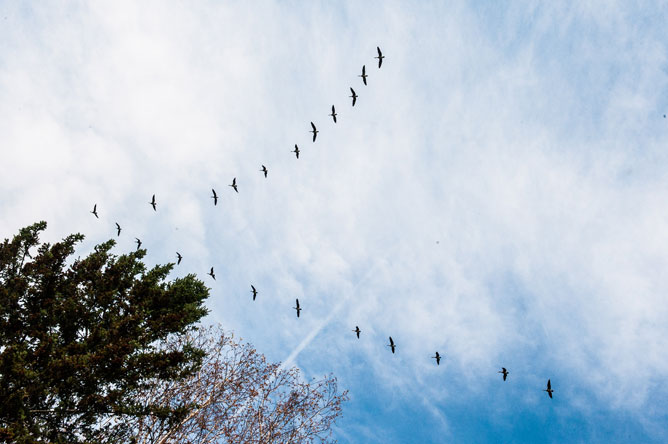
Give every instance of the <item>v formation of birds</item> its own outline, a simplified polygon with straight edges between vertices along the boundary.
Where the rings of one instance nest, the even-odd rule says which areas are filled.
[[[377,54],[374,58],[378,60],[378,68],[380,69],[385,57],[382,53],[380,48],[377,46]],[[353,87],[350,87],[351,106],[354,107],[359,97]],[[311,120],[310,125],[311,125],[312,141],[315,143],[319,132],[315,124]],[[366,86],[368,76],[365,65],[363,65],[361,74],[357,76],[362,79],[363,86]],[[335,105],[332,104],[330,116],[335,124],[337,122],[337,115]],[[388,346],[392,353],[395,353],[397,346],[390,335]],[[296,299],[296,304],[293,308],[296,312],[296,317],[299,318],[302,310],[298,299]],[[157,212],[157,205],[156,196],[154,193],[149,203],[154,211]],[[216,206],[220,197],[213,188],[210,198],[213,199],[214,206]],[[549,378],[547,384],[547,388],[543,390],[552,398],[553,389],[551,387],[551,382]],[[234,177],[231,184],[227,185],[239,194],[236,177]],[[254,285],[251,285],[252,300],[255,301],[259,292]],[[440,365],[442,357],[437,350],[432,358],[436,360],[436,365]],[[503,381],[506,381],[507,377],[510,372],[504,367],[498,373],[502,374]],[[292,152],[298,160],[301,151],[296,143]],[[268,178],[268,168],[262,164],[259,171],[263,173],[264,177]],[[359,340],[362,331],[358,325],[353,331]],[[184,257],[176,251],[177,265],[180,265]],[[216,279],[213,266],[207,274],[214,280]],[[91,212],[98,220],[97,204],[95,204]],[[138,238],[134,238],[137,245],[137,250],[141,249],[142,241]],[[116,226],[117,236],[120,236],[122,230],[120,225],[116,222]]]

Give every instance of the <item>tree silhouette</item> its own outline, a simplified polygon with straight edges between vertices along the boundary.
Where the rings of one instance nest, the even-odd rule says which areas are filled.
[[[118,256],[111,254],[114,240],[99,244],[86,258],[71,260],[76,244],[84,240],[81,234],[71,235],[56,244],[40,243],[39,234],[47,228],[44,221],[23,229],[10,241],[6,239],[0,246],[0,401],[0,442],[125,442],[132,431],[130,419],[148,415],[160,417],[166,424],[179,423],[192,407],[187,405],[171,406],[137,402],[137,393],[149,391],[166,381],[183,378],[198,370],[205,353],[191,343],[179,341],[208,311],[202,306],[210,291],[193,275],[165,282],[173,264],[159,265],[148,270],[142,261],[145,249]],[[172,335],[176,340],[168,349],[160,345]]]
[[[302,381],[298,368],[283,369],[280,364],[270,363],[247,343],[238,342],[219,327],[208,327],[170,340],[165,350],[176,350],[187,347],[206,350],[206,356],[198,372],[184,380],[162,381],[139,395],[138,401],[146,405],[157,405],[165,407],[190,405],[195,406],[180,421],[168,423],[155,414],[132,418],[133,426],[137,433],[135,442],[145,444],[187,443],[192,444],[221,443],[296,443],[331,442],[331,427],[341,412],[341,403],[347,399],[347,391],[338,394],[336,379],[331,375],[309,383]]]

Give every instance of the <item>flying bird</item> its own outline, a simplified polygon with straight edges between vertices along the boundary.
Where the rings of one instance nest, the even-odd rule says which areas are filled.
[[[440,361],[441,357],[439,353],[438,352],[437,350],[434,357],[431,358],[436,359],[437,365],[440,365]]]
[[[264,177],[267,178],[268,170],[266,167],[267,166],[262,165],[262,169],[259,171],[262,171],[264,173]]]
[[[365,65],[363,65],[362,74],[357,76],[362,77],[364,85],[368,85],[367,84],[366,78],[368,77],[365,72]]]
[[[215,189],[212,189],[212,191],[213,195],[210,197],[214,199],[214,206],[216,206],[217,205],[218,197],[216,192]]]
[[[120,236],[121,230],[121,229],[120,225],[116,222],[115,225],[116,223],[117,232],[117,236]]]
[[[386,346],[388,346],[390,347],[393,354],[395,353],[395,350],[396,346],[391,336],[389,338],[390,344]]]
[[[551,382],[549,378],[547,384],[547,388],[548,389],[542,390],[547,392],[550,398],[554,397],[552,396],[553,390],[551,388]]]
[[[356,333],[358,339],[359,339],[361,331],[357,325],[355,329],[355,330],[352,331]]]
[[[251,286],[252,290],[251,291],[253,295],[253,300],[254,302],[258,293],[254,286],[252,284]]]
[[[94,206],[93,211],[90,212],[95,215],[95,217],[99,219],[99,217],[97,213],[97,208],[96,210],[97,205],[95,203]]]
[[[231,187],[238,193],[238,190],[236,182],[236,176],[234,179],[233,177],[233,181],[231,185],[227,185]]]
[[[358,97],[353,88],[351,87],[350,89],[352,93],[352,95],[350,96],[348,96],[352,98],[352,105],[354,108],[356,101],[357,97]]]
[[[152,201],[150,202],[149,202],[153,208],[155,212],[156,211],[158,210],[156,210],[157,202],[156,204],[155,193],[152,197]]]
[[[336,106],[332,105],[332,113],[328,116],[332,116],[334,121],[335,124],[337,121],[336,117],[337,115],[335,111],[335,107]]]
[[[381,51],[379,47],[377,47],[378,56],[373,58],[379,59],[378,60],[378,68],[380,68],[382,64],[382,62],[385,57],[383,56]]]
[[[214,269],[212,266],[211,269],[209,273],[207,274],[210,275],[214,280],[216,279],[215,276]]]
[[[137,247],[137,251],[141,246],[142,242],[141,241],[139,238],[135,238],[136,239]]]
[[[291,152],[294,152],[296,154],[296,158],[299,159],[299,155],[300,151],[296,143],[295,145],[295,149]]]
[[[313,133],[313,142],[315,142],[317,135],[318,131],[319,132],[316,128],[316,127],[312,121],[311,123],[312,129],[313,130],[309,131]]]
[[[183,257],[182,256],[179,252],[176,252],[177,256],[177,264],[178,266],[181,262]]]
[[[502,371],[497,372],[503,374],[503,380],[506,381],[507,376],[509,372],[507,371],[505,367],[502,367]]]
[[[299,301],[300,300],[296,299],[296,307],[292,307],[297,311],[297,316],[299,319],[301,309],[300,306]]]

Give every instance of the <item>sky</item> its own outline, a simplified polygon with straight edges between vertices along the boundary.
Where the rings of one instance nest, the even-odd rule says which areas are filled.
[[[142,238],[149,265],[176,261],[176,250],[185,257],[172,276],[195,273],[211,287],[206,323],[220,323],[273,360],[300,367],[305,379],[333,373],[350,396],[333,433],[340,443],[543,442],[668,442],[668,207],[668,2],[583,1],[573,2],[516,1],[504,6],[486,1],[153,1],[75,2],[0,0],[0,239],[40,219],[49,222],[43,240],[54,242],[75,231],[87,235],[76,254],[84,255],[97,244],[114,237],[118,254],[135,249],[134,237]],[[378,45],[386,57],[380,70],[375,58]],[[297,297],[303,310],[298,320],[292,307]],[[398,347],[394,356],[386,346],[391,335]],[[336,125],[328,115],[334,103],[339,117]],[[350,86],[359,94],[355,107],[351,107]],[[555,399],[542,391],[550,378]],[[321,131],[312,143],[310,121]],[[210,197],[212,187],[221,197],[216,207]],[[503,366],[510,372],[505,383],[498,372]],[[358,76],[366,65],[368,86]],[[239,193],[227,187],[236,176]],[[438,367],[432,357],[437,350],[443,358]],[[296,143],[302,152],[297,160],[292,152]],[[352,331],[357,324],[362,331],[359,341]],[[252,302],[251,283],[260,291]],[[148,204],[155,193],[157,212]],[[216,281],[205,274],[214,266]],[[124,229],[116,239],[115,222]],[[96,203],[99,219],[89,213]]]

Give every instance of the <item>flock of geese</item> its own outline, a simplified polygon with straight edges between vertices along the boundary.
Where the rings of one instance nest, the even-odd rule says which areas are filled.
[[[378,68],[380,69],[385,57],[382,53],[380,48],[376,47],[378,55],[373,58],[378,59]],[[315,142],[319,132],[315,124],[311,120],[310,125],[311,125],[312,141]],[[357,76],[362,78],[362,82],[366,87],[368,75],[364,64],[362,70],[362,74]],[[397,347],[391,335],[387,347],[389,347],[394,355]],[[350,87],[352,103],[353,108],[355,106],[358,96],[354,89]],[[335,105],[332,104],[330,117],[332,117],[334,123],[337,123],[337,115]],[[551,387],[551,382],[549,378],[547,384],[547,388],[543,390],[552,398],[553,391]],[[231,184],[227,185],[239,194],[236,177],[234,177]],[[299,299],[296,299],[295,311],[298,319],[302,310],[300,306]],[[150,204],[154,211],[157,211],[157,205],[155,193],[153,195]],[[216,207],[219,197],[215,189],[212,189],[212,198]],[[436,360],[436,364],[440,366],[441,356],[437,350],[432,358]],[[509,373],[504,366],[498,373],[501,373],[505,382]],[[257,289],[251,284],[251,290],[253,301],[255,301],[258,293]],[[266,179],[268,176],[268,169],[264,164],[260,170]],[[293,152],[298,160],[299,159],[300,149],[296,143]],[[357,325],[353,331],[358,339],[360,338],[361,329]],[[216,279],[214,267],[211,268],[208,274],[214,281]],[[91,213],[98,219],[97,204],[95,204]],[[178,252],[176,252],[178,266],[184,257]],[[121,230],[120,224],[116,223],[117,236],[120,236]],[[141,247],[142,241],[136,237],[137,250]]]

